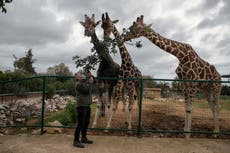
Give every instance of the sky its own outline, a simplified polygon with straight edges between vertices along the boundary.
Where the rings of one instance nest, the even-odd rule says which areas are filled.
[[[0,13],[0,71],[13,70],[13,54],[17,57],[23,57],[28,50],[31,49],[35,60],[34,66],[37,73],[42,73],[46,72],[47,68],[61,63],[65,63],[73,73],[78,72],[72,59],[75,54],[83,58],[91,54],[91,49],[93,46],[90,42],[90,38],[84,36],[84,28],[79,22],[84,20],[84,14],[91,16],[94,12],[96,21],[101,20],[101,14],[107,12],[112,20],[119,20],[116,26],[121,33],[123,28],[129,28],[139,15],[144,15],[144,23],[151,24],[154,31],[167,38],[190,44],[201,58],[214,65],[219,73],[222,75],[230,74],[230,12],[230,0],[143,0],[139,1],[135,0],[118,0],[114,1],[104,0],[15,0],[10,4],[6,4],[7,14]],[[168,79],[172,79],[176,76],[175,72],[178,62],[176,57],[160,49],[145,38],[143,37],[132,41],[142,41],[143,48],[137,48],[133,45],[125,44],[132,58],[134,63],[144,75],[149,75],[155,78]],[[96,33],[100,40],[103,40],[102,31],[101,26],[96,26]],[[121,62],[119,53],[112,56],[115,61],[120,64]]]

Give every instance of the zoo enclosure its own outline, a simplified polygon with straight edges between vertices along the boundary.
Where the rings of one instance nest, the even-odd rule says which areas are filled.
[[[205,134],[213,134],[226,135],[230,135],[230,129],[216,133],[214,133],[208,130],[185,132],[181,129],[182,130],[170,130],[166,129],[162,130],[158,129],[149,129],[143,128],[143,122],[142,118],[143,112],[142,106],[143,98],[150,99],[152,98],[145,95],[147,94],[143,92],[144,87],[144,83],[148,81],[157,81],[161,83],[161,94],[167,97],[167,86],[165,86],[165,82],[172,82],[176,83],[184,81],[189,82],[210,83],[217,82],[215,81],[209,81],[199,80],[193,81],[189,80],[185,80],[163,79],[159,79],[141,78],[143,79],[135,78],[122,78],[120,79],[127,80],[138,80],[140,83],[140,98],[141,96],[139,104],[140,103],[138,111],[137,119],[138,119],[137,123],[136,128],[135,128],[131,130],[139,135],[142,133],[150,132],[155,133],[184,133]],[[44,128],[47,127],[69,128],[74,128],[75,126],[74,125],[70,126],[52,126],[45,124],[45,107],[46,103],[45,102],[47,94],[47,82],[51,79],[63,79],[65,80],[72,79],[75,77],[69,76],[39,76],[35,77],[18,80],[6,81],[1,81],[0,83],[2,87],[5,86],[7,87],[8,84],[23,84],[22,82],[33,80],[37,80],[36,79],[40,80],[38,84],[37,84],[40,88],[41,97],[40,120],[39,124],[33,125],[25,125],[27,124],[21,125],[16,124],[6,125],[0,125],[1,128],[6,128],[11,127],[16,128],[20,127],[33,128],[40,128],[40,134],[44,134]],[[126,128],[112,128],[108,130],[115,131],[128,131],[128,129]],[[105,127],[101,127],[99,128],[91,128],[91,130],[105,130]],[[217,81],[220,83],[229,85],[230,81]],[[114,80],[118,78],[96,78],[99,79],[109,80],[113,79]],[[4,95],[13,96],[9,94],[3,94],[1,98],[2,100]],[[19,88],[24,88],[24,87],[19,85]],[[0,103],[4,104],[3,99]],[[19,95],[23,95],[23,93],[19,93]],[[180,95],[182,93],[180,93],[176,95]],[[197,95],[201,97],[203,96],[201,95]],[[230,119],[230,118],[228,118],[228,123]],[[230,103],[229,99],[227,102]]]

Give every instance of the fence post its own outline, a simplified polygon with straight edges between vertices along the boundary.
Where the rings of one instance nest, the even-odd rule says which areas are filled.
[[[140,90],[140,94],[139,97],[140,95],[139,102],[139,115],[138,118],[139,116],[138,121],[138,137],[140,138],[141,137],[142,123],[142,102],[143,88],[143,79],[141,79],[143,78],[139,79],[140,87],[139,86]]]
[[[43,135],[44,131],[44,117],[45,109],[44,111],[45,107],[45,101],[46,87],[46,76],[43,76],[42,79],[43,79],[42,94],[42,105],[41,120],[41,130],[40,134]]]

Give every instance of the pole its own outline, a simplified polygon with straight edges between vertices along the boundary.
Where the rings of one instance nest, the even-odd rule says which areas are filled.
[[[142,77],[139,81],[140,83],[140,93],[139,97],[140,95],[139,102],[139,111],[138,126],[138,137],[141,138],[141,134],[142,124],[142,103],[143,89],[143,81]]]
[[[41,122],[41,130],[40,134],[43,135],[44,131],[44,115],[45,109],[44,111],[45,107],[45,101],[46,87],[46,76],[41,77],[43,78],[42,94],[42,107]]]

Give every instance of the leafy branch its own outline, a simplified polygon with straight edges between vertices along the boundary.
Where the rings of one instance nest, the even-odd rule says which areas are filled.
[[[0,0],[0,10],[2,10],[2,13],[7,13],[7,11],[5,7],[6,2],[7,3],[11,3],[13,1],[11,0]]]
[[[81,68],[86,71],[89,70],[95,70],[96,65],[102,60],[100,59],[108,58],[108,54],[116,54],[117,52],[116,46],[119,46],[123,44],[124,42],[123,38],[121,37],[113,39],[111,38],[104,39],[103,41],[99,41],[96,45],[95,43],[94,46],[91,50],[92,54],[86,57],[82,58],[81,57],[77,55],[73,57],[73,60],[75,60],[76,68]],[[137,41],[136,44],[129,43],[125,42],[130,45],[134,45],[139,48],[142,47],[141,41]],[[100,51],[100,53],[99,55],[97,51]]]
[[[94,54],[88,56],[84,58],[81,58],[81,57],[77,55],[73,57],[73,60],[75,60],[75,63],[77,68],[82,67],[83,69],[83,70],[87,71],[92,69],[94,70],[96,65],[98,64],[99,60],[98,56],[95,52]]]

